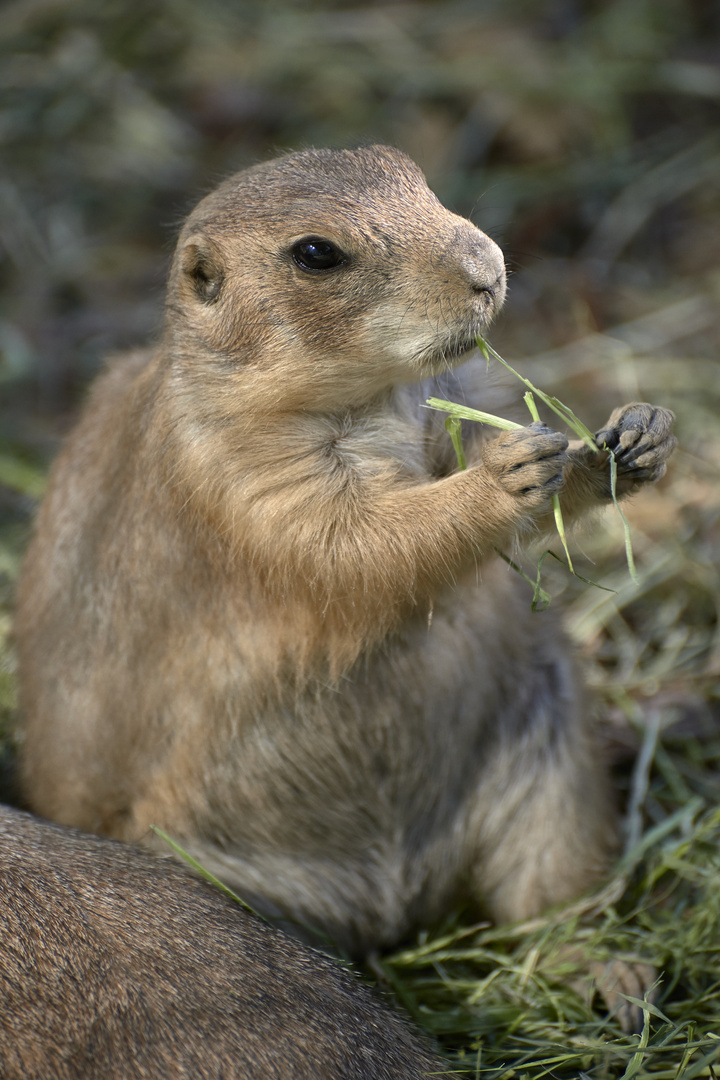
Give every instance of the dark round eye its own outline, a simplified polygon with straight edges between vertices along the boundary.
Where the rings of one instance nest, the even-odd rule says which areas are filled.
[[[309,237],[295,243],[291,249],[293,259],[300,269],[308,271],[325,271],[334,269],[344,264],[348,260],[343,251],[330,241],[321,238]]]

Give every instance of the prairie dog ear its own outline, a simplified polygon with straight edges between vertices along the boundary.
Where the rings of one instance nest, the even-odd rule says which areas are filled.
[[[181,253],[180,266],[182,277],[188,281],[197,299],[206,304],[213,303],[219,296],[225,277],[224,267],[222,257],[216,245],[204,236],[195,236],[185,246]]]

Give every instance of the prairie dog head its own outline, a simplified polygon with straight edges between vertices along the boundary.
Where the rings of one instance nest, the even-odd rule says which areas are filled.
[[[501,249],[469,221],[448,211],[429,189],[419,168],[401,151],[381,145],[351,150],[310,150],[291,154],[233,175],[197,206],[182,229],[171,273],[168,296],[168,329],[177,363],[209,366],[260,390],[270,376],[289,407],[343,407],[365,401],[398,382],[412,382],[459,364],[499,309],[505,296],[505,272]]]

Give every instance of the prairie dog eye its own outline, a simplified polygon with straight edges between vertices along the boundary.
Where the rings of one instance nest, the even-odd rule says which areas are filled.
[[[308,237],[294,243],[291,249],[292,258],[300,269],[313,272],[333,270],[347,263],[347,257],[343,251],[330,241],[319,237]]]

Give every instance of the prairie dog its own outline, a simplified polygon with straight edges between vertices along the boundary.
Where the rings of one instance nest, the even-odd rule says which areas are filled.
[[[310,1080],[421,1080],[426,1076],[445,1076],[447,1068],[408,1027],[349,972],[252,916],[215,889],[168,861],[116,842],[37,821],[29,815],[0,806],[0,1074],[4,1080],[221,1080],[282,1080],[290,1076]]]
[[[483,405],[485,364],[472,347],[504,300],[505,276],[501,251],[482,231],[441,206],[413,161],[390,147],[300,151],[234,175],[198,205],[181,232],[169,279],[164,335],[155,348],[116,359],[100,380],[55,467],[21,580],[18,607],[22,779],[28,804],[45,817],[123,839],[152,843],[151,824],[160,825],[257,908],[324,931],[352,956],[391,944],[459,902],[482,908],[498,919],[520,919],[583,891],[604,873],[615,839],[613,806],[590,732],[582,687],[554,611],[531,616],[526,588],[494,555],[549,526],[551,495],[560,492],[567,520],[609,500],[608,458],[538,423],[490,439],[468,432],[468,471],[458,472],[441,417],[420,407],[431,394]],[[674,442],[669,411],[633,403],[614,412],[598,439],[618,448],[619,490],[624,494],[661,476]]]

